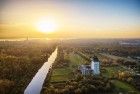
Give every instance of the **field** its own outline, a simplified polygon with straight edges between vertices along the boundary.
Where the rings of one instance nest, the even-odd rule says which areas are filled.
[[[131,58],[122,57],[113,55],[102,53],[100,53],[100,54],[108,57],[115,60],[121,59],[122,60],[134,62],[138,62],[137,61]]]
[[[120,71],[125,71],[125,69],[123,69],[123,68],[119,66],[114,66],[116,67],[105,67],[105,72],[103,74],[104,76],[110,78],[111,77],[116,73]]]
[[[113,81],[116,91],[121,92],[127,92],[131,94],[131,93],[134,94],[139,94],[140,92],[131,85],[127,83],[117,80],[113,80]]]
[[[78,67],[79,66],[82,64],[84,64],[88,61],[85,60],[77,54],[73,52],[68,54],[65,53],[64,58],[65,59],[69,59],[70,61],[70,63],[68,67],[58,68],[54,69],[52,73],[51,80],[51,82],[60,82],[67,81],[71,79],[72,79],[73,75],[73,73]]]
[[[113,84],[114,84],[115,90],[113,91],[118,92],[122,92],[127,93],[125,92],[130,93],[139,94],[140,92],[136,89],[135,88],[135,87],[130,84],[129,84],[124,81],[119,80],[115,79],[117,80],[112,80]],[[114,66],[116,67],[105,67],[105,70],[107,71],[103,72],[103,76],[110,78],[112,78],[115,74],[116,76],[118,72],[128,71],[123,68],[119,66]]]
[[[61,82],[69,80],[71,77],[71,73],[72,71],[68,68],[57,68],[59,69],[54,69],[52,73],[51,80],[51,82]]]

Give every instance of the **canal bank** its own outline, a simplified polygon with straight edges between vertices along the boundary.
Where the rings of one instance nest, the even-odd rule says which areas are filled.
[[[57,56],[57,49],[58,51],[57,47],[55,50],[48,59],[48,61],[43,64],[43,65],[38,71],[29,84],[26,88],[24,92],[24,94],[40,94],[40,93],[42,89],[43,84],[46,78],[48,73],[49,73],[49,69],[53,66],[52,65],[54,62]]]

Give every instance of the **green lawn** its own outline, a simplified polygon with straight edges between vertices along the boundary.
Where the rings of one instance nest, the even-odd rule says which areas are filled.
[[[69,57],[70,63],[71,61],[70,65],[71,69],[77,69],[79,65],[80,66],[82,64],[88,63],[87,62],[87,61],[77,54],[71,53],[70,52],[68,59]]]
[[[68,80],[72,78],[73,77],[72,72],[76,70],[78,67],[79,66],[82,64],[84,64],[88,61],[85,60],[77,54],[73,53],[69,53],[71,54],[65,54],[64,57],[65,59],[69,59],[70,61],[69,67],[57,68],[53,70],[51,78],[51,82],[68,81],[66,80]]]
[[[140,92],[137,90],[131,85],[127,83],[121,81],[115,80],[113,80],[114,86],[115,86],[117,91],[122,92],[130,92],[128,93],[126,94],[129,94],[131,92],[131,93],[134,92],[136,92],[132,94],[140,94]]]
[[[125,71],[125,69],[121,67],[117,66],[113,67],[105,67],[105,71],[106,70],[103,74],[105,77],[109,77],[107,78],[114,76],[112,75],[119,71]]]
[[[112,80],[114,84],[115,88],[114,92],[115,91],[120,92],[125,92],[125,94],[136,94],[140,94],[140,92],[133,87],[133,86],[125,82],[117,80]],[[106,72],[103,73],[104,76],[110,78],[108,77],[112,77],[112,75],[116,73],[118,71],[125,71],[125,69],[121,67],[117,66],[113,67],[105,67]],[[132,93],[132,92],[133,92],[134,93]]]
[[[54,69],[51,77],[51,82],[57,82],[62,81],[66,81],[71,78],[71,70],[68,68],[56,68],[58,69]]]
[[[129,58],[117,56],[104,53],[100,53],[101,55],[106,56],[115,60],[122,59],[123,60],[132,62],[136,62],[137,61],[131,58]]]

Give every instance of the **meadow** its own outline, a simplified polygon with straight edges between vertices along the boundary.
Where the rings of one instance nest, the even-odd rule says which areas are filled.
[[[73,72],[77,70],[78,67],[82,64],[86,64],[87,61],[85,60],[77,54],[73,52],[68,54],[65,52],[64,51],[65,55],[64,53],[64,59],[70,60],[69,61],[69,65],[65,67],[53,69],[52,75],[51,78],[51,82],[67,81],[73,78]],[[67,61],[66,63],[68,63]]]

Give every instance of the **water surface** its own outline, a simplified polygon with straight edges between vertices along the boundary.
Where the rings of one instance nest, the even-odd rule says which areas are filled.
[[[48,62],[45,62],[42,67],[41,67],[33,78],[32,80],[27,87],[24,92],[24,94],[40,94],[40,92],[41,92],[44,81],[49,71],[49,70],[52,66],[52,65],[54,62],[57,56],[57,47],[55,50],[48,59]]]

